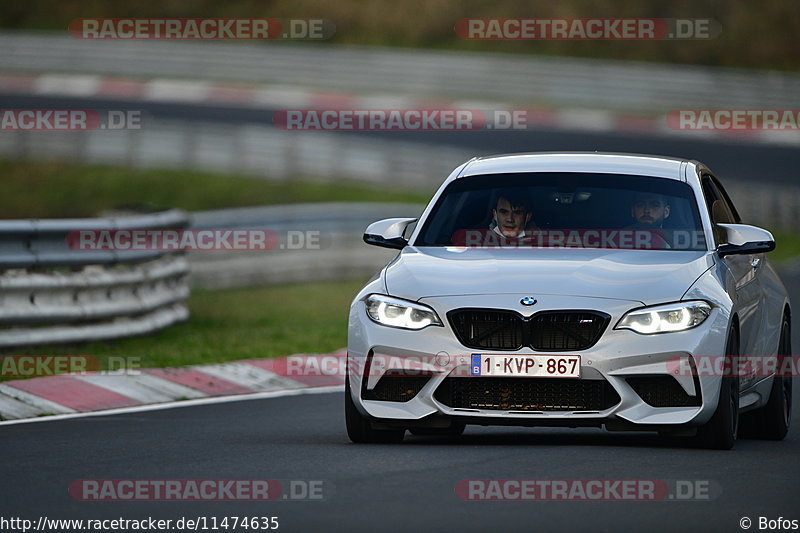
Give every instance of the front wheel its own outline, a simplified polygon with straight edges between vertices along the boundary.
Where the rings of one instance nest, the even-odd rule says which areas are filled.
[[[713,449],[728,450],[732,448],[737,438],[739,417],[738,413],[739,407],[739,378],[736,371],[739,348],[738,334],[734,328],[729,334],[726,346],[726,366],[730,365],[722,380],[717,408],[714,414],[708,422],[698,428],[696,440],[699,445],[705,448]]]
[[[377,430],[372,428],[370,421],[359,412],[354,403],[352,397],[349,376],[346,376],[345,387],[345,413],[346,425],[348,436],[353,443],[398,443],[402,441],[406,430]]]

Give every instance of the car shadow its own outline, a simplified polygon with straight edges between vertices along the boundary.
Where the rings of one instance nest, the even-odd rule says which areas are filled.
[[[664,436],[652,433],[585,431],[528,431],[524,432],[496,431],[483,431],[471,433],[468,427],[464,435],[457,437],[440,437],[418,436],[407,434],[402,444],[417,446],[465,445],[482,446],[590,446],[617,447],[678,448],[694,448],[695,446],[691,439],[686,437]]]

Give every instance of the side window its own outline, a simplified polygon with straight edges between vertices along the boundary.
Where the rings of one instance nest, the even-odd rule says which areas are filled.
[[[731,207],[726,197],[716,185],[712,177],[704,174],[702,184],[704,194],[711,218],[713,223],[737,223],[738,216]]]
[[[739,223],[739,216],[728,200],[727,194],[721,189],[717,187],[717,183],[715,178],[708,174],[702,176],[702,188],[712,223],[714,224],[714,236],[717,244],[722,244],[726,242],[726,233],[715,225],[719,223]]]
[[[713,212],[712,208],[714,203],[717,198],[716,194],[714,190],[710,179],[708,175],[704,175],[701,180],[702,188],[706,204],[707,209],[712,219],[712,222],[714,222],[713,217]]]
[[[713,176],[711,176],[712,184],[718,193],[720,199],[724,201],[732,218],[733,222],[731,223],[741,223],[741,218],[739,214],[726,191],[723,187],[721,183]]]

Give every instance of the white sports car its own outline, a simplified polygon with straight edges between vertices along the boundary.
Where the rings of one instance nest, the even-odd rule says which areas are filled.
[[[348,436],[355,442],[400,442],[407,430],[420,435],[459,435],[467,424],[577,427],[592,426],[690,436],[706,447],[730,449],[741,431],[760,438],[782,439],[790,424],[791,378],[782,364],[790,354],[790,305],[786,290],[764,254],[776,246],[770,232],[743,223],[719,180],[700,162],[656,156],[601,153],[535,153],[476,158],[454,169],[418,219],[389,219],[371,224],[364,236],[365,242],[401,251],[355,298],[350,309],[345,407]]]

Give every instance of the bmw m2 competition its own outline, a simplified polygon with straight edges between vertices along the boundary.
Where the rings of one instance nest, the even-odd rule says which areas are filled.
[[[400,250],[397,256],[357,294],[350,309],[345,409],[348,435],[353,442],[400,442],[408,430],[415,434],[458,436],[466,425],[589,426],[686,436],[709,448],[730,449],[741,432],[760,438],[783,439],[790,424],[791,378],[782,365],[790,354],[790,304],[785,288],[765,255],[776,246],[770,232],[744,223],[718,178],[701,162],[655,156],[597,153],[535,153],[476,158],[458,167],[442,184],[419,219],[388,219],[370,225],[363,238],[369,244]]]

